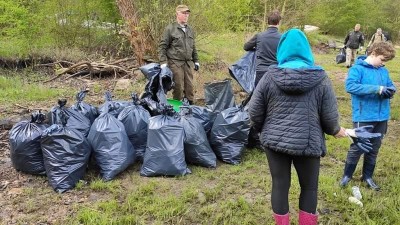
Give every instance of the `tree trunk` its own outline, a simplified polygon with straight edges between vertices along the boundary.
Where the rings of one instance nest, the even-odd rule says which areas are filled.
[[[129,31],[123,33],[128,37],[128,38],[132,46],[134,51],[134,55],[139,65],[140,66],[144,64],[144,59],[146,54],[150,54],[154,51],[152,47],[154,46],[154,42],[151,40],[155,40],[151,36],[149,29],[147,29],[140,24],[140,20],[138,10],[134,4],[134,0],[116,0],[117,5],[120,13],[126,24]]]

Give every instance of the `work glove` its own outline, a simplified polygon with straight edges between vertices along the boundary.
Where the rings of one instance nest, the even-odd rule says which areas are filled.
[[[360,51],[364,50],[363,49],[363,46],[360,46]]]
[[[195,62],[194,65],[194,70],[197,71],[199,70],[200,66],[201,65],[197,62]]]
[[[372,125],[364,126],[358,128],[350,129],[346,129],[346,133],[347,135],[351,140],[362,152],[367,153],[372,150],[372,144],[369,139],[381,137],[381,133],[371,133],[371,132],[373,128],[374,127]]]
[[[388,87],[380,86],[380,90],[379,94],[384,98],[392,98],[396,91],[397,90],[393,87]]]
[[[166,63],[162,64],[161,64],[160,68],[162,69],[168,66],[167,65]]]

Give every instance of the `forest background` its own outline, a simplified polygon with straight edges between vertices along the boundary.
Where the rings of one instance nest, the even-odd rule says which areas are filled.
[[[360,23],[363,31],[368,38],[380,27],[391,34],[393,40],[397,40],[400,34],[400,6],[396,0],[300,0],[148,0],[40,0],[0,0],[0,56],[7,57],[47,56],[53,58],[78,56],[77,51],[88,55],[96,53],[104,57],[132,54],[131,46],[126,35],[130,33],[128,17],[121,12],[124,4],[133,4],[132,16],[137,19],[134,29],[140,33],[144,33],[146,41],[150,47],[146,57],[154,57],[157,43],[165,26],[175,19],[174,8],[179,4],[186,4],[190,6],[191,12],[189,22],[194,28],[201,43],[208,34],[230,32],[245,32],[250,33],[264,30],[266,26],[265,19],[268,13],[275,8],[281,11],[283,17],[281,27],[281,31],[293,27],[303,28],[306,24],[318,26],[321,33],[344,38],[347,32],[353,28],[356,23]],[[76,50],[74,54],[70,52]]]

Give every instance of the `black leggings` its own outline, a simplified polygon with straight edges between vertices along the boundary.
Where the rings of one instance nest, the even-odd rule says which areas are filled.
[[[272,178],[272,190],[271,199],[273,211],[274,213],[282,215],[288,213],[289,209],[288,195],[291,182],[291,164],[293,163],[297,172],[301,189],[301,192],[299,202],[299,208],[306,212],[315,214],[317,205],[318,179],[319,175],[320,159],[315,157],[296,156],[280,153],[267,149],[266,153]]]

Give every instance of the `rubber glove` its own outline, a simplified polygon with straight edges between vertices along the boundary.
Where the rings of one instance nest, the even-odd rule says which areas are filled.
[[[199,70],[200,66],[201,65],[197,62],[195,62],[194,65],[194,70],[197,71]]]
[[[364,126],[358,128],[352,129],[346,129],[346,133],[351,140],[362,152],[367,153],[372,150],[372,144],[369,139],[374,138],[381,137],[381,133],[371,133],[371,132],[373,128],[374,127],[372,125]]]

